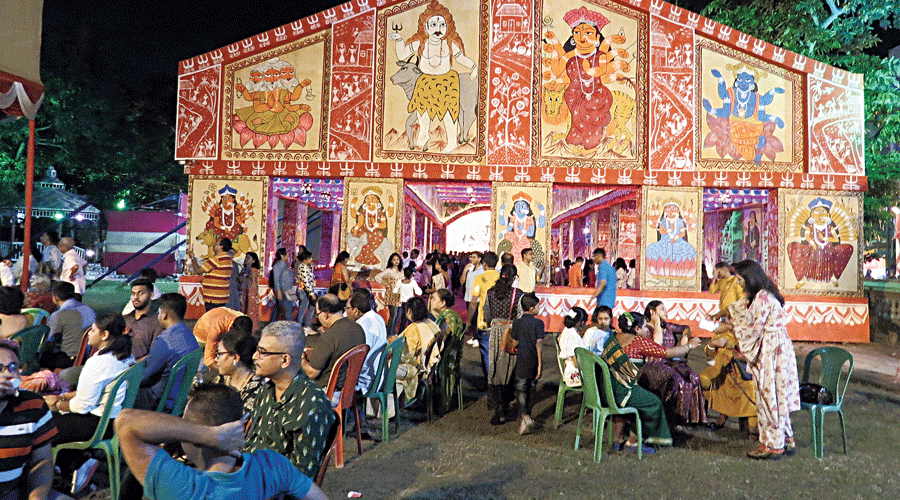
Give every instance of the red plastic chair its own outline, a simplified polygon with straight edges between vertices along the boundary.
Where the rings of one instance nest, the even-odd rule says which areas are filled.
[[[79,352],[72,366],[82,366],[86,361],[89,358],[94,354],[93,349],[88,355],[88,333],[91,327],[90,327],[84,331],[82,338],[80,347]]]
[[[362,443],[360,418],[356,409],[356,393],[355,389],[363,364],[370,349],[368,345],[362,344],[351,349],[341,356],[334,365],[326,391],[327,397],[331,400],[334,394],[341,369],[346,365],[346,373],[344,383],[337,406],[334,408],[338,415],[338,430],[333,446],[335,450],[335,467],[341,469],[344,465],[344,445],[343,438],[344,430],[343,421],[344,411],[352,408],[355,416],[358,451],[362,455]]]

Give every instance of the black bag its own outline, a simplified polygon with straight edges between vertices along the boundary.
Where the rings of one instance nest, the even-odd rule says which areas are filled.
[[[735,359],[734,362],[741,376],[742,380],[749,381],[753,380],[752,374],[748,371],[747,366],[747,362]]]
[[[834,398],[831,392],[827,389],[820,385],[812,383],[802,383],[799,388],[800,400],[804,403],[819,405],[829,405],[834,402]]]

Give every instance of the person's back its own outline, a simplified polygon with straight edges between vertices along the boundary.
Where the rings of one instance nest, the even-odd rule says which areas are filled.
[[[311,365],[320,370],[320,374],[312,380],[321,387],[326,387],[330,379],[332,370],[337,360],[344,354],[351,349],[366,342],[366,338],[362,327],[348,318],[344,317],[334,322],[322,335],[310,337],[307,342],[311,348],[307,355]],[[342,388],[345,374],[341,372],[336,387]]]

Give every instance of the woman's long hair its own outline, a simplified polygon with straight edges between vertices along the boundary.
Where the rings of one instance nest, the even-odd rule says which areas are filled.
[[[277,250],[275,254],[275,259],[270,270],[269,277],[269,284],[270,288],[273,288],[275,284],[274,273],[274,268],[276,263],[281,261],[285,259],[287,255],[286,249],[282,247]]]
[[[251,268],[260,269],[261,266],[260,261],[258,256],[255,252],[249,251],[245,253],[245,256],[248,256],[252,258]]]
[[[655,313],[657,308],[663,303],[658,300],[651,300],[647,305],[644,312],[643,317],[646,321],[650,320],[652,313]],[[660,320],[660,324],[663,329],[667,328],[664,320]]]
[[[759,291],[766,290],[774,296],[783,307],[785,301],[783,297],[776,286],[756,261],[747,259],[734,265],[734,270],[744,281],[744,290],[748,296],[748,303],[752,303]]]
[[[341,251],[336,257],[334,264],[335,266],[339,263],[346,263],[350,256],[348,251]]]
[[[233,328],[222,335],[220,341],[229,353],[237,354],[239,358],[239,362],[252,372],[255,368],[253,356],[256,351],[258,340],[253,336],[244,331]]]
[[[403,259],[399,254],[395,252],[390,255],[387,262],[385,269],[390,269],[393,267],[395,267],[398,272],[402,272],[402,265]],[[395,266],[392,266],[391,263],[395,255],[398,259],[398,264]]]
[[[120,361],[126,359],[131,356],[132,346],[132,337],[128,334],[126,324],[122,315],[118,313],[110,313],[94,323],[101,332],[109,332],[110,345],[97,353],[100,355],[111,353]]]

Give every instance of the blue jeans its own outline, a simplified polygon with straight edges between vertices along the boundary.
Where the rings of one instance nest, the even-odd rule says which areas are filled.
[[[392,306],[388,305],[389,313],[389,320],[387,326],[387,336],[396,335],[397,324],[399,323],[399,306]]]
[[[293,301],[285,298],[280,300],[277,299],[273,305],[270,323],[278,320],[279,311],[284,311],[285,320],[290,321],[294,321],[295,319],[293,311],[295,305]]]
[[[297,320],[302,326],[309,326],[313,320],[309,314],[310,301],[309,297],[304,290],[298,290],[297,293],[299,301]]]
[[[478,341],[483,365],[485,380],[487,380],[488,369],[489,365],[489,356],[488,351],[490,334],[489,330],[484,330],[478,329],[474,335],[474,338]]]

